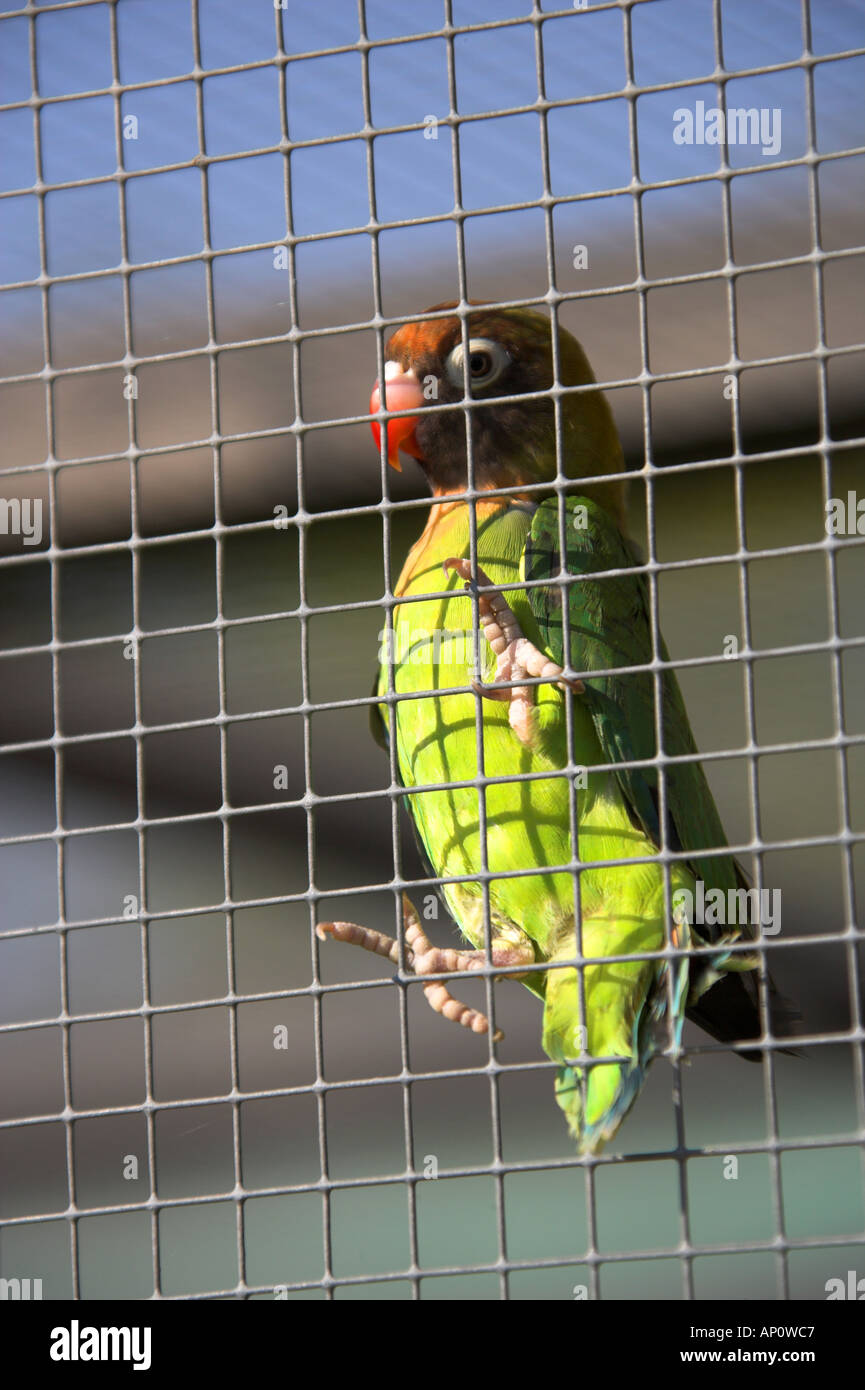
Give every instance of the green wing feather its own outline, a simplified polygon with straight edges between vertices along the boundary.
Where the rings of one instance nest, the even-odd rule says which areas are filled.
[[[655,674],[625,668],[647,666],[653,659],[649,592],[636,556],[607,512],[584,496],[563,500],[566,543],[566,571],[578,581],[569,583],[568,613],[572,669],[585,674],[586,700],[605,759],[611,763],[632,817],[656,847],[661,844],[657,766],[629,770],[616,764],[656,758]],[[666,767],[667,848],[687,852],[689,866],[707,892],[747,887],[748,879],[733,855],[701,855],[700,850],[719,849],[728,844],[696,747],[678,682],[672,670],[661,673],[663,750],[666,756],[689,759]],[[751,956],[738,953],[692,965],[689,1018],[721,1040],[759,1036],[761,1031],[758,976]],[[523,568],[525,580],[554,580],[561,572],[559,504],[552,498],[538,507],[525,548]],[[562,585],[555,583],[529,589],[530,605],[553,659],[565,666]],[[781,994],[768,974],[766,979],[772,1031],[777,1036],[794,1036],[800,1029],[801,1015],[795,1005]],[[758,937],[758,928],[746,920],[736,929],[704,923],[698,929],[703,942]],[[658,640],[658,658],[670,661],[663,639]],[[760,1052],[742,1054],[750,1060],[760,1060]]]
[[[565,662],[562,584],[540,585],[529,589],[530,603],[552,659],[582,673],[607,672],[585,678],[585,697],[606,762],[611,763],[632,816],[655,845],[661,846],[657,766],[632,769],[619,764],[657,758],[654,673],[625,669],[649,665],[653,659],[649,594],[644,574],[636,569],[638,559],[607,512],[584,496],[563,499],[566,543],[565,569],[573,578],[567,585],[571,661]],[[687,851],[692,872],[710,888],[728,889],[744,882],[744,875],[731,855],[701,856],[698,851],[727,845],[721,821],[702,768],[677,678],[667,669],[661,675],[663,750],[666,756],[693,759],[666,767],[667,848]],[[527,581],[554,580],[562,569],[558,502],[552,498],[538,507],[525,548],[524,576]],[[662,639],[657,654],[665,663],[670,659]]]

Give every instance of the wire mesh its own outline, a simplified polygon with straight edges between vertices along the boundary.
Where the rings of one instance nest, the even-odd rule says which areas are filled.
[[[855,570],[838,575],[839,555],[862,557],[861,531],[828,535],[822,516],[840,493],[839,478],[852,478],[864,440],[857,410],[834,410],[832,363],[855,367],[864,348],[860,319],[847,342],[827,333],[826,273],[851,273],[864,247],[855,241],[827,247],[820,214],[823,170],[851,171],[865,154],[865,137],[826,148],[819,138],[815,80],[863,60],[865,43],[813,44],[814,17],[825,23],[825,7],[781,4],[780,12],[795,15],[800,47],[779,60],[733,63],[725,57],[725,12],[721,0],[706,5],[712,57],[703,69],[647,82],[634,55],[636,23],[662,23],[670,0],[546,8],[514,5],[516,13],[477,18],[484,10],[444,0],[440,21],[418,31],[388,33],[378,7],[360,1],[351,38],[294,50],[292,5],[262,6],[275,23],[269,55],[225,63],[213,55],[209,26],[225,16],[218,6],[190,1],[191,64],[170,74],[131,79],[122,39],[137,0],[75,0],[6,10],[0,23],[27,29],[30,94],[0,105],[0,117],[31,116],[35,179],[0,192],[0,209],[34,193],[38,211],[38,269],[9,275],[3,294],[38,294],[41,362],[19,371],[16,361],[0,382],[26,404],[32,387],[44,403],[45,454],[4,470],[7,494],[20,486],[22,499],[43,485],[48,537],[36,545],[20,542],[0,562],[17,611],[49,616],[16,626],[3,649],[4,687],[27,686],[30,663],[48,662],[49,728],[15,723],[1,751],[7,759],[50,759],[51,815],[34,826],[22,800],[0,842],[14,877],[44,876],[49,858],[56,864],[56,915],[41,904],[29,921],[11,915],[4,928],[3,950],[57,942],[55,1006],[31,984],[40,957],[10,957],[10,995],[0,1037],[9,1046],[7,1079],[15,1072],[25,1093],[10,1084],[7,1111],[0,1120],[12,1196],[2,1214],[3,1274],[11,1280],[43,1269],[73,1298],[92,1296],[116,1277],[117,1246],[142,1238],[140,1227],[110,1225],[112,1217],[147,1223],[148,1266],[131,1296],[447,1297],[460,1285],[474,1297],[552,1296],[528,1276],[564,1273],[560,1296],[616,1296],[615,1266],[632,1266],[647,1290],[660,1271],[671,1265],[681,1297],[705,1297],[700,1262],[705,1257],[766,1256],[777,1297],[803,1296],[790,1256],[825,1251],[831,1271],[845,1257],[855,1261],[863,1242],[861,1149],[865,1138],[856,848],[865,840],[850,761],[865,740],[846,712],[865,636],[841,610]],[[774,968],[790,952],[835,950],[842,961],[849,1023],[806,1028],[801,1045],[849,1050],[852,1069],[845,1124],[816,1122],[803,1133],[779,1110],[776,1050],[784,1044],[768,1035],[761,1044],[766,1134],[747,1137],[735,1123],[706,1143],[690,1138],[685,1072],[693,1059],[720,1059],[729,1049],[715,1043],[688,1041],[682,1057],[671,1059],[673,1129],[635,1149],[579,1159],[572,1151],[515,1150],[503,1131],[503,1083],[527,1078],[552,1110],[552,1066],[537,1050],[506,1057],[492,1043],[479,1053],[443,1052],[450,1065],[432,1062],[433,1050],[417,1043],[416,982],[403,969],[392,979],[351,960],[330,964],[313,928],[328,912],[376,912],[387,927],[381,896],[392,901],[396,923],[403,890],[424,896],[449,881],[426,876],[406,857],[404,800],[395,750],[392,746],[387,785],[355,786],[342,761],[345,790],[319,788],[316,767],[319,719],[366,713],[377,697],[345,693],[345,658],[325,664],[313,630],[318,619],[339,619],[345,632],[368,616],[391,630],[404,521],[417,522],[429,503],[393,487],[383,450],[379,498],[336,503],[315,488],[309,453],[319,435],[366,424],[367,416],[335,382],[321,419],[303,409],[311,381],[304,349],[320,341],[331,351],[342,336],[374,334],[377,374],[382,377],[385,345],[392,328],[416,320],[422,301],[394,313],[382,287],[382,241],[390,232],[441,226],[454,232],[456,297],[466,333],[467,302],[474,296],[466,232],[474,220],[537,211],[541,218],[545,288],[514,299],[494,296],[498,307],[546,307],[555,326],[570,306],[635,301],[639,360],[634,371],[600,375],[615,404],[628,388],[635,392],[638,460],[627,476],[645,499],[645,570],[651,598],[657,720],[663,669],[718,677],[730,668],[729,652],[700,652],[665,663],[660,638],[667,576],[710,577],[724,564],[737,574],[740,640],[732,665],[743,675],[741,740],[700,753],[710,778],[743,762],[750,826],[731,848],[754,864],[756,887],[762,889],[772,874],[763,866],[767,854],[837,850],[839,888],[830,923],[760,941]],[[642,101],[711,86],[720,110],[731,106],[727,85],[794,74],[802,79],[803,147],[792,156],[772,155],[771,168],[802,172],[808,184],[809,245],[799,252],[737,261],[733,184],[765,170],[765,156],[736,159],[729,142],[714,146],[717,165],[678,176],[648,177],[641,171]],[[489,1239],[482,1252],[464,1258],[454,1233],[438,1250],[430,1235],[428,1155],[418,1137],[418,1088],[475,1081],[487,1087],[488,1145],[479,1159],[470,1147],[436,1171],[453,1185],[457,1181],[490,1183],[462,1219],[472,1223],[478,1208]],[[491,119],[530,118],[538,122],[540,193],[479,203],[463,197],[464,131]],[[665,190],[712,188],[720,191],[722,259],[714,267],[656,273],[647,254],[646,199]],[[625,103],[629,176],[575,192],[564,192],[551,167],[550,122],[558,113]],[[787,754],[831,754],[837,776],[837,828],[766,835],[761,815],[760,760]],[[634,274],[589,288],[563,287],[560,211],[623,198],[631,208]],[[828,635],[797,641],[753,631],[753,566],[781,558],[823,564]],[[649,295],[699,285],[721,287],[730,352],[723,359],[659,369]],[[306,250],[363,238],[369,247],[370,313],[310,327],[299,290],[298,257]],[[830,728],[767,737],[759,716],[755,665],[824,656],[829,669]],[[443,210],[403,216],[381,216],[380,141],[401,136],[449,146],[453,201]],[[659,540],[659,490],[672,482],[732,477],[732,540],[726,548],[667,555]],[[761,273],[803,271],[814,321],[814,343],[789,350],[748,351],[741,342],[742,295]],[[283,331],[225,334],[220,328],[219,268],[241,256],[284,254],[289,328]],[[759,542],[748,534],[749,479],[763,466],[795,470],[803,455],[819,459],[820,530]],[[202,209],[200,245],[171,255],[142,255],[130,224],[134,185],[197,171]],[[591,12],[619,24],[623,80],[603,90],[548,96],[552,24],[579,26]],[[735,1239],[701,1237],[703,1213],[694,1227],[692,1166],[697,1161],[766,1160],[769,1191]],[[297,157],[362,141],[367,214],[353,220],[347,210],[326,230],[297,230],[305,225],[296,186]],[[296,65],[348,57],[359,62],[361,122],[356,129],[302,137],[292,128],[292,72]],[[228,409],[223,373],[228,352],[288,347],[291,418],[271,425],[235,427]],[[144,300],[135,291],[143,273],[195,267],[203,277],[204,333],[201,342],[141,351]],[[496,36],[529,33],[536,95],[525,101],[474,108],[459,80],[460,41],[492,42]],[[381,53],[441,45],[445,104],[433,119],[382,120],[376,114],[374,61]],[[748,372],[808,365],[816,373],[816,431],[762,428],[759,442],[749,437],[742,418],[740,383]],[[215,214],[214,173],[245,160],[276,157],[286,234],[258,238],[225,232],[223,195]],[[381,524],[383,586],[374,596],[323,599],[315,538],[343,521]],[[52,195],[108,189],[116,200],[119,258],[58,271]],[[196,153],[130,167],[129,100],[193,84]],[[256,72],[276,75],[279,130],[270,140],[258,139],[254,121],[235,150],[213,152],[207,83]],[[599,1222],[599,1184],[620,1169],[629,1178],[631,1201],[649,1203],[652,1170],[663,1159],[675,1166],[675,1226],[666,1239],[636,1239],[633,1231],[616,1247]],[[692,449],[693,420],[683,422],[681,457],[656,443],[657,388],[726,380],[731,448]],[[71,103],[107,100],[112,106],[113,146],[109,169],[72,178],[57,177],[56,157],[45,159],[46,119]],[[142,430],[139,385],[149,369],[203,363],[208,410],[195,427],[169,442],[152,442]],[[329,1052],[330,1002],[344,999],[359,1008],[370,990],[396,996],[396,1062],[380,1070],[369,1033],[354,1044],[369,1055],[342,1077]],[[63,531],[64,483],[76,471],[121,463],[130,505],[128,532],[105,536]],[[253,913],[296,909],[307,916],[311,976],[275,987],[248,968]],[[345,812],[335,837],[349,853],[353,821],[385,805],[393,872],[340,883],[321,877],[322,814]],[[294,440],[296,504],[240,514],[226,484],[230,448],[266,443],[277,449],[284,469]],[[300,730],[289,761],[270,743],[268,761],[292,764],[294,792],[239,802],[232,789],[240,746],[235,731],[292,719]],[[109,373],[123,400],[122,432],[127,443],[87,448],[57,437],[65,385]],[[860,1154],[844,1210],[819,1231],[784,1199],[796,1155]],[[357,1147],[381,1088],[397,1093],[403,1165],[385,1169],[335,1161],[329,1149],[335,1106],[358,1098],[348,1129]],[[212,636],[216,654],[206,670],[215,696],[204,714],[159,707],[144,651],[157,643],[183,643],[193,666],[201,649],[192,644]],[[52,16],[104,21],[104,79],[45,89],[41,62]],[[205,450],[212,518],[153,525],[142,492],[143,467],[162,459],[178,470]],[[296,600],[278,602],[273,591],[257,608],[236,600],[237,565],[229,545],[283,535],[297,538]],[[527,1242],[519,1210],[522,1178],[553,1185],[558,1173],[585,1177],[585,1210],[574,1246],[562,1249],[549,1228],[535,1245]],[[79,362],[58,351],[59,292],[120,283],[120,339],[104,352],[104,335],[86,347]],[[68,579],[73,564],[131,562],[129,622],[118,617],[107,597],[101,628],[70,637],[65,615],[75,606]],[[172,546],[213,545],[214,615],[189,618],[180,573],[155,620],[146,567]],[[215,736],[200,747],[215,789],[211,804],[184,806],[178,784],[160,809],[150,751],[156,739]],[[89,816],[69,813],[78,774],[108,743],[131,739],[133,803]],[[294,698],[268,700],[266,680],[254,685],[247,709],[232,697],[242,661],[234,645],[259,628],[277,636],[262,638],[274,663],[280,634],[296,626]],[[271,1102],[310,1103],[305,1121],[286,1122],[287,1110],[270,1136],[273,1153],[314,1132],[316,1154],[311,1168],[299,1163],[288,1179],[276,1163],[250,1165],[251,1119]],[[297,1006],[301,1020],[272,1045],[312,1048],[309,1079],[282,1080],[251,1063],[244,1038],[257,1007],[258,1036],[286,1027],[269,1005]],[[159,834],[215,828],[218,892],[189,897],[181,863],[194,842],[205,856],[205,841],[180,840],[170,872],[159,874],[153,846]],[[123,1023],[139,1028],[140,1093],[88,1092],[88,1069],[112,1071],[108,1051],[121,1034],[90,1034],[87,1027]],[[79,911],[69,887],[121,854],[119,838],[134,836],[125,891],[113,906]],[[127,932],[131,923],[138,941],[120,969],[110,956],[114,1003],[84,1004],[75,937],[89,932],[86,960],[90,978],[98,978],[109,932]],[[295,835],[306,882],[269,891],[263,861],[280,853],[261,828],[271,814],[280,832]],[[160,975],[163,934],[176,926],[200,931],[195,987],[179,965],[180,937],[168,957],[180,980],[176,998]],[[171,1168],[179,1136],[230,1119],[221,1131],[223,1162],[186,1152],[183,1180]],[[70,663],[121,652],[128,683],[112,706],[116,687],[97,663],[74,676],[79,704],[93,703],[90,723],[69,703]],[[135,1196],[104,1181],[94,1184],[88,1143],[134,1174]],[[404,1255],[382,1266],[362,1246],[385,1223],[404,1228]],[[281,1279],[279,1255],[262,1258],[263,1226],[278,1224],[278,1243],[314,1253]],[[187,1046],[225,1057],[208,1085],[181,1065]],[[552,392],[556,407],[559,499],[571,488],[562,470],[561,403],[571,389],[559,381],[559,363]],[[502,1017],[504,994],[491,984],[501,972],[491,967],[477,973],[491,1020]],[[484,768],[479,704],[477,789],[483,847],[489,770]],[[347,1217],[344,1198],[369,1190],[385,1202],[365,1217]],[[124,1131],[122,1151],[98,1128],[126,1116],[140,1128]],[[352,554],[332,545],[324,568],[349,574]],[[465,498],[473,504],[472,402],[466,399],[469,483]],[[471,880],[483,884],[489,941],[489,884],[496,878],[485,860]],[[239,870],[235,839],[245,833],[256,871]],[[659,854],[670,896],[669,868],[687,854],[662,844]],[[573,729],[569,728],[572,827],[577,826]],[[56,1066],[59,1086],[44,1088],[32,1081],[40,1067]],[[580,858],[559,866],[573,875],[578,922]],[[27,573],[49,576],[41,606]],[[358,1013],[356,1027],[374,1028],[375,1005]],[[185,1266],[184,1245],[197,1246],[202,1264]],[[225,961],[220,981],[202,955]],[[389,1193],[405,1194],[405,1211],[388,1205]],[[225,1035],[205,1032],[218,1010]],[[313,1207],[266,1205],[308,1197]],[[21,1170],[29,1163],[42,1180],[29,1183]],[[207,1266],[234,1272],[214,1281]],[[410,697],[395,694],[392,671],[388,704]],[[89,572],[110,585],[111,569]],[[78,860],[87,841],[97,858]],[[362,362],[363,375],[374,376],[372,359]],[[472,525],[472,557],[477,555],[476,523]]]

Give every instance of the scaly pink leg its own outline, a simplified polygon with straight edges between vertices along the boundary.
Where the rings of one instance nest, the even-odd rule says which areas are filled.
[[[452,973],[467,973],[481,969],[488,963],[484,950],[463,951],[432,946],[422,929],[414,908],[407,896],[403,894],[404,930],[406,945],[406,966],[417,975]],[[395,964],[399,964],[399,943],[395,938],[353,923],[337,921],[317,924],[316,933],[321,941],[330,936],[335,940],[355,945],[385,957]],[[489,1022],[485,1014],[462,1003],[452,996],[443,981],[435,980],[424,985],[424,994],[434,1011],[478,1034],[489,1032]],[[535,959],[533,948],[514,944],[499,938],[492,938],[492,964],[497,967],[516,966],[531,966]],[[505,1035],[498,1029],[493,1038],[497,1042]]]
[[[496,688],[496,681],[519,681],[527,676],[548,679],[581,694],[585,688],[582,681],[565,679],[563,668],[555,663],[526,638],[513,611],[502,594],[494,590],[488,593],[478,592],[478,611],[483,633],[497,659],[494,683],[472,682],[473,690],[487,698],[507,702],[510,725],[522,743],[528,747],[535,740],[532,716],[534,708],[534,687],[519,685]],[[465,582],[467,592],[478,584],[490,588],[492,582],[480,566],[473,580],[470,562],[467,558],[450,557],[443,562],[444,571],[454,570]]]

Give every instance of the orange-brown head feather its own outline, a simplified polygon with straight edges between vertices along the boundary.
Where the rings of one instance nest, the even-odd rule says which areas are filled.
[[[469,369],[473,471],[475,486],[481,489],[517,486],[555,480],[557,468],[555,413],[551,392],[554,382],[551,321],[540,312],[523,309],[498,309],[480,304],[468,315]],[[419,410],[411,451],[420,461],[437,497],[464,490],[468,485],[463,334],[460,317],[452,314],[403,325],[389,340],[385,356],[423,384],[426,404],[454,406],[446,410]],[[610,409],[601,391],[587,391],[562,394],[561,464],[564,475],[573,479],[624,472],[622,452]],[[560,386],[591,386],[596,381],[582,347],[566,329],[558,329]],[[622,522],[624,485],[621,477],[586,488]],[[457,307],[444,302],[426,311],[427,315]]]

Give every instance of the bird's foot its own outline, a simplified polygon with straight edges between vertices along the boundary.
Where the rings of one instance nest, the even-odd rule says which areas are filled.
[[[467,973],[481,969],[487,964],[487,956],[484,950],[465,951],[434,947],[424,933],[414,908],[407,896],[403,894],[403,903],[406,967],[417,976],[448,973]],[[398,965],[400,952],[398,940],[385,934],[353,923],[337,921],[317,924],[315,933],[323,941],[329,936],[335,940],[349,943],[383,956]],[[428,1002],[434,1011],[478,1034],[489,1032],[489,1022],[485,1014],[464,1004],[452,995],[443,981],[435,980],[424,985],[424,992]],[[494,937],[491,943],[491,963],[497,967],[530,967],[535,961],[533,948]],[[497,1029],[493,1041],[500,1041],[504,1035]],[[515,971],[514,978],[521,978]]]
[[[478,694],[490,699],[507,702],[509,723],[520,741],[527,746],[534,743],[534,686],[513,684],[501,686],[499,682],[518,682],[530,676],[552,681],[579,694],[585,691],[583,681],[567,678],[563,668],[555,663],[525,636],[515,615],[503,594],[495,590],[483,569],[478,567],[473,577],[469,559],[451,557],[442,562],[446,573],[452,569],[464,580],[466,590],[471,591],[481,585],[491,592],[477,592],[479,618],[484,636],[496,657],[496,668],[493,683],[472,682],[472,687]]]

